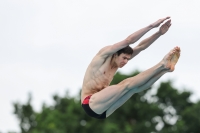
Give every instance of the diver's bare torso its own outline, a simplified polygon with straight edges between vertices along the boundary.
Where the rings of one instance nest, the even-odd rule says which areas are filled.
[[[88,67],[85,74],[82,87],[81,98],[81,102],[83,101],[86,96],[91,95],[95,93],[100,91],[110,85],[111,80],[112,82],[113,77],[116,72],[118,68],[111,68],[111,64],[112,56],[107,57],[109,58],[103,59],[97,54],[93,59],[89,66]]]

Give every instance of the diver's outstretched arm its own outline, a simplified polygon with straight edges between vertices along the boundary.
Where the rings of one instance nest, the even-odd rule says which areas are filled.
[[[171,17],[166,17],[161,19],[160,19],[155,22],[151,24],[146,27],[143,28],[135,32],[130,35],[125,39],[119,42],[112,45],[107,46],[101,49],[98,54],[101,55],[101,56],[106,58],[111,55],[115,53],[121,49],[125,48],[126,47],[131,44],[132,44],[137,41],[145,34],[150,30],[157,27],[166,20],[170,18]]]
[[[137,46],[133,48],[133,53],[131,58],[132,58],[139,54],[141,51],[146,49],[147,48],[162,35],[166,33],[169,29],[171,25],[171,20],[169,20],[163,24],[156,33],[140,42]]]

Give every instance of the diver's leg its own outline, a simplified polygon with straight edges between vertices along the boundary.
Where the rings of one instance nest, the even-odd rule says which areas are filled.
[[[133,94],[137,93],[150,88],[158,79],[166,73],[166,71],[161,71],[160,73],[150,79],[148,82],[141,86],[134,88],[130,90],[126,93],[112,105],[111,106],[106,112],[106,117],[107,117],[112,114],[115,110],[121,106],[129,99],[130,99]]]

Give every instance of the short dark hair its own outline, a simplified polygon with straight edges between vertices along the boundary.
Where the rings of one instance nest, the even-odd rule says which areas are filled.
[[[117,50],[117,54],[118,56],[122,53],[132,55],[133,53],[133,49],[129,46],[128,46],[124,48],[119,50],[118,52]]]

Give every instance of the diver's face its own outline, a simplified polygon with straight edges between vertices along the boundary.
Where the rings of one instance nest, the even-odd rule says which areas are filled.
[[[118,56],[117,54],[116,56],[116,60],[115,61],[118,67],[121,68],[127,64],[131,57],[131,55],[122,53]]]

